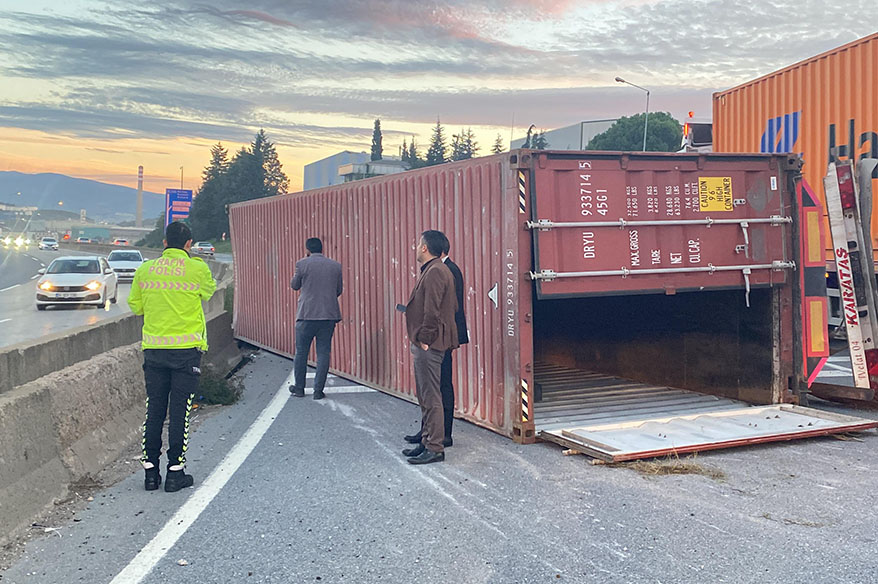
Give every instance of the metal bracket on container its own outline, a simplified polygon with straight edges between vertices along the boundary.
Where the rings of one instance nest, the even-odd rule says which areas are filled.
[[[740,224],[743,233],[744,241],[744,249],[745,257],[749,258],[749,247],[750,245],[748,227],[749,229],[749,223],[746,221],[742,221]]]
[[[750,306],[750,280],[751,268],[744,268],[742,271],[744,277],[745,285],[745,304],[748,309]]]
[[[552,229],[554,225],[551,220],[544,219],[540,219],[537,221],[528,221],[526,225],[528,228],[533,229],[535,228],[541,231],[547,231]]]
[[[529,275],[532,280],[540,280],[548,282],[552,281],[556,278],[557,274],[554,270],[542,270],[538,273],[530,272]]]

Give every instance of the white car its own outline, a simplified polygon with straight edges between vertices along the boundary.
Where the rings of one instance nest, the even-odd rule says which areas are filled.
[[[41,250],[49,250],[58,251],[59,247],[58,241],[54,238],[48,237],[43,237],[40,241],[38,247]]]
[[[139,250],[117,250],[110,253],[107,257],[108,263],[115,273],[119,282],[132,282],[136,271],[144,261],[144,258]]]
[[[105,258],[92,256],[66,256],[55,259],[46,269],[39,270],[41,277],[37,280],[36,297],[36,308],[43,311],[47,306],[69,304],[86,304],[100,307],[109,302],[116,303],[118,294],[117,277]]]

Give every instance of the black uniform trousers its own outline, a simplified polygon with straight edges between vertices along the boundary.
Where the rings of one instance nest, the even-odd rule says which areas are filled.
[[[162,431],[166,417],[169,413],[168,443],[168,466],[184,465],[189,435],[189,417],[199,382],[200,374],[201,351],[195,347],[185,349],[144,349],[144,370],[147,399],[147,408],[146,419],[143,427],[142,460],[157,466],[162,452]]]

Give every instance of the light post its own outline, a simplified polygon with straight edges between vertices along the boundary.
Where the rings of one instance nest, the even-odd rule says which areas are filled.
[[[646,101],[645,118],[644,127],[643,144],[642,151],[646,151],[647,132],[648,126],[649,105],[649,101],[650,91],[645,88],[629,82],[620,77],[615,77],[615,81],[621,83],[626,84],[641,90],[645,91],[646,95]]]

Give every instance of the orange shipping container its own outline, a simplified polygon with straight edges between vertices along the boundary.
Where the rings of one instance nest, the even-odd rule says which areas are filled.
[[[878,33],[876,33],[731,89],[713,95],[714,151],[729,153],[799,153],[804,157],[804,176],[824,204],[822,180],[831,156],[836,160],[878,158]],[[878,212],[873,211],[872,222],[873,248],[878,246]],[[878,178],[878,169],[872,178]]]

